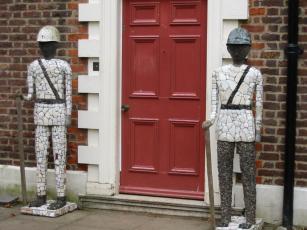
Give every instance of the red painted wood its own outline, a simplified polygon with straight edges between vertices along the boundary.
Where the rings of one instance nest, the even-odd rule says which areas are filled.
[[[122,166],[120,182],[120,193],[126,193],[196,199],[203,199],[204,191],[204,148],[201,124],[205,116],[206,41],[206,18],[207,13],[205,0],[157,0],[153,1],[143,0],[125,0],[123,11],[123,74],[122,103],[130,105],[130,109],[122,114]]]

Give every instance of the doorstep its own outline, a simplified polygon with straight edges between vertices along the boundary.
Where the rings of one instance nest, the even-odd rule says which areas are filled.
[[[121,194],[117,195],[111,196],[87,195],[79,195],[79,207],[87,209],[88,208],[109,210],[130,211],[148,213],[167,215],[180,216],[194,217],[209,218],[210,212],[209,205],[202,201],[183,199],[157,197],[134,195],[130,195]],[[232,215],[241,215],[243,208],[233,208],[233,212]],[[220,214],[220,209],[217,205],[215,208],[216,218],[219,218]]]

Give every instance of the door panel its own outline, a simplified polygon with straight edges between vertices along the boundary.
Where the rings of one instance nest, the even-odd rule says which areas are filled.
[[[205,116],[205,97],[206,49],[206,1],[168,0],[124,0],[123,59],[123,75],[122,102],[129,105],[130,109],[122,114],[122,166],[120,182],[120,193],[126,193],[197,199],[203,199],[204,185],[204,152],[203,133],[200,125]]]
[[[130,3],[131,16],[130,25],[141,25],[145,26],[148,25],[159,25],[160,17],[160,7],[158,2],[137,2],[135,1]]]
[[[170,120],[170,155],[170,168],[169,173],[176,175],[192,175],[197,176],[199,173],[199,128],[199,121],[174,120]]]
[[[201,72],[200,59],[200,36],[190,36],[179,35],[175,36],[171,36],[172,44],[170,52],[171,58],[171,87],[172,91],[171,93],[171,97],[176,98],[182,98],[199,99],[200,87],[200,77]]]
[[[198,25],[200,24],[201,14],[201,12],[202,14],[200,1],[172,1],[171,4],[171,24],[176,25],[186,25],[188,24],[193,25]]]
[[[160,76],[159,71],[160,68],[159,63],[159,36],[131,36],[131,61],[131,96],[136,97],[158,97],[159,81]],[[138,68],[141,66],[147,67],[145,68]]]
[[[130,171],[142,172],[146,172],[157,173],[158,171],[158,157],[157,153],[159,149],[159,140],[158,119],[143,119],[131,118],[130,121],[130,131],[131,129],[130,138],[131,149],[130,151],[131,155],[130,162]],[[146,155],[144,153],[145,151]]]

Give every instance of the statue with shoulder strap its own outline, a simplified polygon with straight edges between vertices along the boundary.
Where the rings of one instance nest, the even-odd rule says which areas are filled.
[[[256,171],[255,164],[255,142],[260,142],[260,135],[262,119],[263,89],[263,83],[262,76],[259,70],[245,64],[251,45],[251,38],[249,33],[243,28],[236,28],[230,32],[227,42],[227,48],[232,58],[233,64],[225,65],[213,71],[212,84],[211,107],[212,111],[209,119],[203,123],[203,127],[210,127],[216,120],[216,130],[218,162],[218,172],[221,202],[221,221],[218,226],[226,228],[231,221],[233,162],[235,148],[240,157],[240,166],[242,173],[242,178],[244,197],[246,219],[246,223],[240,224],[239,228],[244,229],[249,229],[255,224],[256,202],[256,183],[255,175]],[[255,110],[255,117],[252,111]]]
[[[37,39],[43,57],[34,61],[29,65],[27,78],[28,86],[28,95],[23,97],[26,100],[34,100],[35,104],[34,109],[34,122],[36,126],[35,135],[35,148],[37,164],[37,198],[28,205],[31,207],[39,207],[46,204],[46,179],[48,160],[48,155],[49,137],[52,136],[52,143],[55,169],[56,179],[56,186],[57,200],[49,205],[47,209],[56,210],[66,205],[66,154],[67,148],[66,131],[66,127],[70,125],[71,121],[72,99],[72,92],[71,79],[72,75],[70,65],[65,61],[55,58],[57,48],[60,41],[60,35],[58,30],[52,26],[45,26],[38,33]]]

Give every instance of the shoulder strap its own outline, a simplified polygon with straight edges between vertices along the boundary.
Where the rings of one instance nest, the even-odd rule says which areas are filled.
[[[231,104],[235,95],[243,82],[245,77],[249,71],[249,70],[251,67],[252,66],[247,66],[242,75],[236,87],[231,94],[227,102],[227,105]]]
[[[57,100],[60,100],[60,97],[56,89],[52,83],[47,72],[45,67],[42,62],[41,59],[38,59],[39,64],[47,81],[55,96]]]

